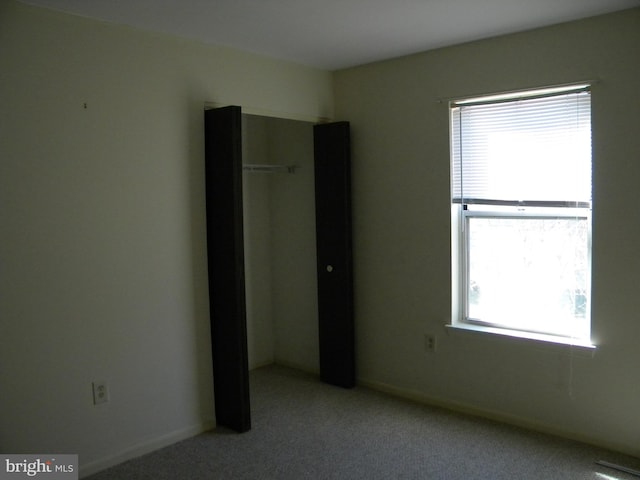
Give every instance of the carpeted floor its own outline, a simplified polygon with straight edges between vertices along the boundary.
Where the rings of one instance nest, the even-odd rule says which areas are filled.
[[[242,434],[216,429],[88,477],[93,480],[147,479],[151,480],[274,479],[435,479],[537,480],[562,479],[637,480],[638,477],[595,464],[596,460],[604,460],[640,470],[640,460],[587,445],[398,399],[360,387],[350,390],[324,385],[313,376],[282,367],[271,366],[252,371],[251,378],[252,431]]]

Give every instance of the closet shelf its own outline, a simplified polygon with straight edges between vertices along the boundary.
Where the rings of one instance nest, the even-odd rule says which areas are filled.
[[[287,173],[294,174],[297,167],[294,165],[280,165],[258,164],[244,164],[242,167],[244,171],[255,173]]]

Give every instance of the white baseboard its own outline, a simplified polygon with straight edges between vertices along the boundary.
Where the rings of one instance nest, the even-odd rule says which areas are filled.
[[[274,364],[284,367],[289,368],[303,372],[309,374],[315,375],[319,375],[319,368],[313,367],[313,368],[306,365],[303,365],[295,362],[291,362],[283,359],[277,358],[274,362]]]
[[[121,463],[157,450],[215,428],[215,421],[210,421],[188,427],[153,438],[149,439],[128,447],[120,452],[107,456],[87,464],[82,464],[80,458],[79,475],[80,478],[84,478]]]
[[[577,441],[598,447],[615,451],[632,456],[637,456],[638,452],[626,445],[608,441],[558,427],[523,417],[494,410],[480,408],[466,403],[446,400],[441,398],[431,396],[415,391],[398,387],[380,382],[357,378],[357,384],[361,386],[419,403],[445,409],[463,414],[484,418],[542,433]]]
[[[253,364],[249,365],[249,366],[248,370],[251,371],[265,367],[275,364],[273,360],[269,360],[269,361],[260,362]]]

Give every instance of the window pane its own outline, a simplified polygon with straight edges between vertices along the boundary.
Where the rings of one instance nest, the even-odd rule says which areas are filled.
[[[472,199],[526,201],[570,201],[589,202],[591,198],[591,132],[590,93],[583,91],[542,98],[537,98],[500,103],[463,106],[452,109],[451,123],[452,145],[452,190],[454,199]]]
[[[467,229],[468,241],[468,281],[467,318],[514,329],[572,336],[588,336],[589,330],[587,305],[589,282],[589,259],[588,220],[584,218],[540,218],[468,217]]]

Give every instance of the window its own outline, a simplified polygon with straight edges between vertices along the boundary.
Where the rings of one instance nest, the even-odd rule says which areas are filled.
[[[590,330],[591,184],[591,139],[590,90],[588,85],[532,91],[517,94],[479,98],[451,103],[453,286],[453,325],[499,328],[504,333],[526,332],[589,341]]]

